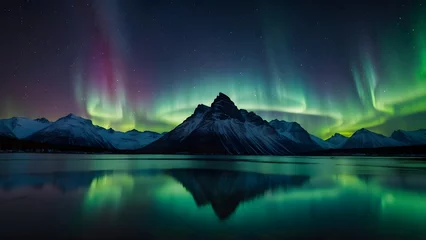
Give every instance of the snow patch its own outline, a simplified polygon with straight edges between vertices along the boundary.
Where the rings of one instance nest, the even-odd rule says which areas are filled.
[[[50,122],[40,121],[30,119],[21,117],[15,117],[13,118],[0,120],[0,132],[10,135],[11,132],[15,137],[19,139],[23,139],[44,128],[49,126],[51,124]]]
[[[373,148],[386,147],[405,146],[406,144],[384,136],[383,135],[372,132],[365,129],[361,129],[354,133],[346,142],[343,147],[348,149],[353,148]]]

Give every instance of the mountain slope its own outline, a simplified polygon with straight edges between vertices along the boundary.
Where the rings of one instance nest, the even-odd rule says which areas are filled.
[[[426,144],[426,129],[418,129],[420,130],[412,131],[408,131],[398,130],[393,132],[391,136],[391,138],[409,145],[421,145]]]
[[[329,149],[334,148],[336,147],[332,144],[320,138],[313,135],[310,135],[310,138],[319,146],[323,149]]]
[[[312,140],[309,135],[310,134],[297,123],[295,122],[287,122],[283,120],[278,120],[276,119],[269,122],[269,124],[281,135],[285,136],[291,140],[300,143],[308,142],[312,142]]]
[[[269,123],[280,135],[289,139],[294,142],[302,148],[307,150],[308,151],[313,151],[318,150],[323,147],[318,144],[312,139],[310,134],[299,124],[295,122],[287,122],[282,120],[278,120],[276,119],[269,122]]]
[[[98,133],[98,129],[93,125],[91,120],[89,120],[70,114],[66,116],[59,119],[45,128],[35,133],[27,138],[27,140],[56,145],[66,145],[86,147],[100,148],[109,149],[113,149],[113,146],[107,141]]]
[[[332,145],[332,148],[341,148],[345,144],[348,139],[348,138],[338,133],[335,133],[333,136],[326,140],[325,141],[330,144],[331,147]]]
[[[200,105],[195,109],[194,113],[178,126],[158,140],[150,144],[141,150],[144,152],[151,153],[178,153],[182,152],[187,153],[210,154],[233,154],[256,155],[280,155],[291,154],[293,150],[297,148],[292,141],[283,138],[265,121],[254,113],[243,110],[239,110],[234,104],[229,97],[222,93],[219,94],[210,106]]]
[[[136,130],[132,130],[127,132],[123,132],[115,131],[112,129],[107,130],[98,126],[98,133],[116,149],[123,150],[132,150],[139,149],[154,141],[158,139],[164,135],[154,132],[148,131],[140,132]]]
[[[16,138],[15,134],[14,133],[10,127],[9,128],[8,124],[4,124],[3,120],[1,121],[0,122],[0,136],[4,137],[15,138]]]
[[[355,148],[372,148],[387,147],[402,146],[407,145],[403,143],[376,133],[370,131],[363,128],[355,132],[345,143],[342,148],[348,149]]]
[[[39,119],[34,119],[36,120],[20,117],[12,117],[14,118],[4,119],[0,120],[0,135],[5,136],[11,137],[15,137],[19,139],[23,139],[40,130],[50,125],[51,124],[47,119],[43,118]]]

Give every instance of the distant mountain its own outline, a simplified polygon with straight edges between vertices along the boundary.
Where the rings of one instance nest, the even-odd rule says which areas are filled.
[[[357,148],[369,148],[390,147],[402,146],[407,145],[403,143],[388,137],[386,137],[380,134],[375,133],[363,128],[357,131],[348,139],[346,141],[342,148],[348,149]]]
[[[8,124],[4,124],[3,120],[1,120],[0,125],[0,136],[5,137],[12,138],[16,139],[16,137],[14,133],[10,127],[9,128]]]
[[[15,137],[21,139],[25,138],[38,131],[50,125],[51,124],[47,119],[43,118],[39,119],[34,119],[36,120],[20,117],[12,117],[14,118],[4,119],[0,120],[0,136]]]
[[[64,117],[63,117],[52,123],[47,127],[42,129],[28,137],[27,140],[38,142],[64,146],[65,145],[99,148],[110,149],[114,149],[113,145],[103,138],[103,136],[98,132],[98,128],[91,123],[93,121],[79,117],[72,114],[70,114]]]
[[[308,151],[313,151],[318,150],[323,147],[318,144],[312,139],[310,134],[299,124],[295,122],[287,122],[283,120],[278,120],[276,119],[269,122],[270,125],[282,136],[289,139],[294,142],[300,147],[307,150]]]
[[[338,133],[335,133],[333,136],[326,140],[326,142],[330,144],[331,148],[341,148],[345,144],[348,139],[348,137],[346,137]]]
[[[141,132],[133,130],[124,133],[111,129],[107,130],[101,127],[92,125],[92,121],[70,114],[52,123],[45,118],[31,119],[19,117],[15,117],[8,119],[4,119],[0,120],[0,136],[5,137],[19,139],[48,144],[66,146],[74,146],[87,147],[99,149],[107,149],[130,150],[139,149],[165,135],[149,131]]]
[[[211,205],[215,213],[220,220],[225,220],[231,216],[236,210],[240,203],[259,197],[269,190],[281,188],[287,190],[303,186],[309,180],[309,176],[266,175],[257,173],[240,172],[216,170],[207,170],[183,169],[181,170],[172,170],[166,171],[166,174],[171,176],[181,183],[191,194],[198,206]]]
[[[55,121],[51,122],[45,118],[32,119],[17,117],[6,119],[0,119],[0,151],[55,152],[90,152],[133,151],[137,153],[156,153],[175,154],[179,153],[198,154],[217,154],[264,155],[325,154],[354,154],[366,148],[369,154],[375,148],[386,148],[381,151],[395,152],[399,154],[405,151],[415,154],[421,152],[418,147],[426,144],[426,129],[411,131],[396,130],[390,138],[364,129],[358,130],[349,138],[337,133],[325,141],[309,133],[298,123],[279,120],[266,121],[254,113],[243,109],[238,109],[230,98],[223,93],[219,93],[210,106],[198,105],[192,115],[170,132],[161,134],[149,131],[141,132],[134,130],[122,132],[93,125],[91,120],[86,119],[70,114]],[[398,150],[386,150],[396,146],[403,147]]]
[[[310,137],[313,141],[323,149],[331,149],[336,148],[335,145],[332,144],[316,136],[311,134]]]
[[[408,145],[422,145],[426,144],[426,129],[419,129],[421,130],[412,131],[408,131],[398,130],[393,132],[391,136],[391,138],[404,143]]]
[[[265,155],[286,155],[291,154],[299,148],[293,142],[281,137],[273,127],[266,121],[254,113],[238,109],[229,97],[222,93],[220,93],[213,102],[210,107],[203,105],[198,105],[193,114],[177,127],[156,141],[143,148],[141,152],[152,153],[176,153],[221,154]]]
[[[154,132],[148,131],[140,132],[136,130],[132,130],[127,132],[123,132],[115,131],[111,128],[107,130],[98,126],[98,133],[116,149],[121,150],[133,150],[142,148],[148,144],[153,142],[165,134],[161,134]]]
[[[40,123],[49,124],[51,123],[48,119],[44,118],[38,118],[33,121],[36,121]]]

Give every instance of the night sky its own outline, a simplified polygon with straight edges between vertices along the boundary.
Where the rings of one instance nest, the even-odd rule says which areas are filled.
[[[54,120],[71,112],[92,119],[94,124],[123,131],[135,128],[139,130],[168,131],[188,117],[199,103],[209,105],[220,91],[225,93],[241,108],[253,111],[267,120],[278,119],[298,122],[310,132],[324,138],[336,132],[348,135],[363,127],[388,135],[395,129],[413,130],[426,127],[426,1],[262,1],[199,0],[187,1],[100,0],[96,1],[46,0],[1,1],[1,26],[2,33],[0,49],[0,118],[16,116],[43,117]]]

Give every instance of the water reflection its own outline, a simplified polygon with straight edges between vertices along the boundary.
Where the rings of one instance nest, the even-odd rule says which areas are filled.
[[[405,172],[357,174],[338,173],[307,175],[293,174],[269,174],[234,170],[202,169],[173,169],[163,168],[132,171],[109,171],[71,172],[36,174],[13,174],[0,176],[0,212],[4,213],[0,218],[0,224],[17,225],[22,217],[38,219],[44,214],[68,222],[60,225],[62,232],[92,234],[121,234],[124,228],[129,233],[149,232],[153,236],[169,237],[174,236],[201,236],[206,232],[216,237],[232,230],[240,237],[261,232],[268,232],[268,237],[294,237],[304,235],[335,237],[351,236],[355,238],[386,237],[416,238],[425,235],[426,231],[423,226],[426,221],[426,176],[421,173]],[[37,205],[41,212],[33,212],[35,207],[29,204],[41,199],[49,204],[45,206]],[[45,226],[56,226],[54,220]],[[44,228],[32,222],[32,227]],[[181,231],[186,228],[191,234]],[[16,223],[13,214],[19,212],[16,216]]]
[[[10,191],[23,188],[30,188],[39,189],[45,186],[50,185],[56,189],[62,192],[67,192],[75,190],[79,188],[87,188],[92,182],[95,178],[103,176],[108,173],[99,171],[97,172],[78,172],[68,173],[38,174],[20,174],[4,175],[0,175],[0,188],[6,191]]]
[[[198,170],[190,169],[188,170],[170,170],[165,173],[171,176],[183,185],[193,197],[197,206],[211,205],[215,213],[219,219],[223,220],[229,217],[237,208],[241,202],[248,201],[263,195],[268,191],[280,188],[285,190],[291,188],[301,187],[309,178],[308,176],[269,175],[253,173],[231,171],[209,170]]]
[[[114,174],[106,174],[101,177],[94,178],[91,182],[85,198],[85,205],[87,209],[93,210],[97,210],[102,209],[105,207],[110,207],[113,209],[118,209],[123,200],[123,197],[132,193],[134,185],[134,178],[132,175],[125,173],[118,173]]]

